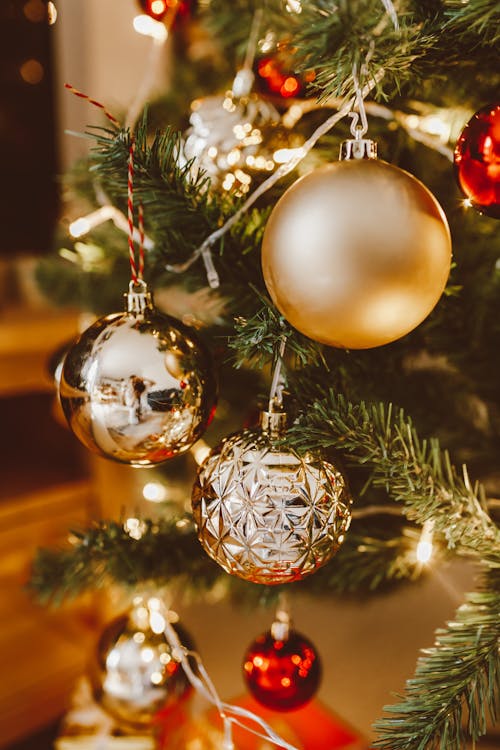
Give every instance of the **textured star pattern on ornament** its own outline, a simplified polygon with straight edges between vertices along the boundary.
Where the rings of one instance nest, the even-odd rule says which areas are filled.
[[[297,580],[311,573],[328,561],[339,548],[350,522],[349,498],[342,474],[318,455],[301,456],[292,450],[274,446],[261,431],[247,431],[228,438],[210,455],[200,469],[193,493],[193,509],[199,537],[208,554],[228,572],[254,582],[272,584]]]

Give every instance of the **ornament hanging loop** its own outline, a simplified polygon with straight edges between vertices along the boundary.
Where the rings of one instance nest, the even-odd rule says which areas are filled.
[[[261,412],[260,424],[263,431],[269,433],[272,438],[278,438],[283,435],[287,424],[287,415],[283,410],[283,392],[285,384],[285,380],[283,372],[283,360],[286,344],[286,334],[281,334],[278,352],[274,366],[270,390],[268,406],[268,410]]]
[[[129,289],[128,293],[124,295],[126,303],[126,311],[133,315],[140,315],[144,314],[146,310],[152,310],[153,308],[152,296],[148,289],[146,282],[142,279],[131,280],[129,284]]]
[[[355,98],[354,105],[358,110],[349,112],[349,116],[351,119],[350,131],[353,138],[345,141],[341,144],[340,157],[341,160],[357,159],[373,159],[377,157],[377,144],[372,140],[368,138],[364,138],[368,130],[368,124],[363,95],[359,82],[357,74],[357,64],[354,62],[352,74],[355,92]],[[366,64],[371,54],[370,50],[362,70],[366,68]]]
[[[350,129],[351,133],[356,140],[361,140],[368,130],[368,124],[364,101],[357,74],[357,65],[355,62],[353,66],[352,76],[355,89],[355,105],[358,111],[353,111],[348,114],[352,121]],[[361,124],[358,123],[361,118]]]

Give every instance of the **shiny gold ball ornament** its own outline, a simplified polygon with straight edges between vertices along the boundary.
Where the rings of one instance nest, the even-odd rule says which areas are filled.
[[[444,211],[429,190],[413,176],[400,168],[374,158],[349,158],[322,167],[297,180],[283,195],[271,213],[263,238],[262,263],[265,282],[273,302],[290,324],[310,338],[329,345],[343,348],[362,349],[384,345],[406,335],[427,317],[438,301],[445,287],[451,265],[451,238]]]
[[[238,432],[224,439],[209,455],[199,469],[192,495],[192,506],[199,539],[207,554],[227,572],[254,583],[281,584],[299,580],[313,573],[336,553],[343,541],[351,519],[351,500],[344,477],[338,467],[318,451],[300,455],[292,448],[277,442],[277,438],[283,437],[282,422],[284,415],[264,412],[260,428]]]
[[[99,319],[86,330],[69,350],[65,358],[59,388],[61,403],[70,428],[86,447],[102,456],[138,467],[154,466],[188,450],[201,435],[213,416],[217,392],[214,370],[210,355],[194,330],[172,317],[159,312],[154,306],[149,291],[128,293],[126,312],[113,314]]]
[[[191,690],[189,682],[181,665],[164,635],[165,619],[172,616],[157,597],[134,597],[134,605],[129,612],[114,619],[105,628],[99,640],[90,671],[90,675],[94,697],[99,705],[114,718],[125,731],[144,730],[151,729],[157,712],[171,708],[189,695]],[[175,623],[174,627],[181,642],[190,649],[192,642],[181,626]]]

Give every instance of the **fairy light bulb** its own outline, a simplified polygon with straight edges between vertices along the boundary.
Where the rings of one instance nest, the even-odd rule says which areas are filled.
[[[165,501],[167,497],[167,490],[165,486],[159,482],[149,482],[144,485],[142,492],[143,496],[147,501],[158,503]]]
[[[166,40],[168,36],[168,31],[165,25],[145,14],[137,15],[133,20],[133,27],[136,32],[142,35],[149,36],[157,41],[162,42]]]
[[[421,535],[416,548],[416,558],[419,563],[424,564],[428,563],[431,559],[433,552],[433,541],[432,522],[426,522],[423,527]]]

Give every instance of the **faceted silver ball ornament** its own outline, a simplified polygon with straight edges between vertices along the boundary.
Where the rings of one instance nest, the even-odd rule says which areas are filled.
[[[300,455],[292,448],[280,446],[263,429],[253,429],[233,434],[225,439],[213,450],[199,469],[192,496],[192,506],[199,539],[206,552],[227,572],[254,583],[279,584],[300,580],[328,562],[340,547],[351,520],[351,500],[344,477],[337,467],[317,452]]]
[[[142,298],[143,305],[134,310],[132,304],[126,312],[109,315],[98,320],[85,331],[69,350],[65,358],[60,383],[61,403],[70,428],[86,447],[102,456],[138,467],[153,466],[188,450],[201,435],[212,417],[215,407],[217,392],[213,365],[209,353],[194,330],[154,308],[149,294],[131,296]]]

